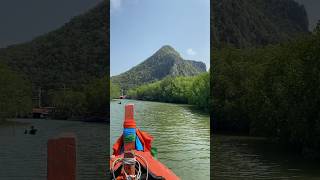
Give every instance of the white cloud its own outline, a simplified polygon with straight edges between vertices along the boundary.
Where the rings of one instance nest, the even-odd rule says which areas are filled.
[[[111,0],[110,2],[111,8],[111,12],[112,12],[120,8],[121,8],[122,2],[122,0]]]
[[[124,11],[122,10],[129,6],[131,5],[135,5],[140,2],[138,1],[140,0],[110,0],[110,7],[111,7],[110,9],[111,13],[117,12],[120,11]]]
[[[197,54],[198,53],[191,48],[188,48],[186,52],[187,52],[188,55],[193,56]]]

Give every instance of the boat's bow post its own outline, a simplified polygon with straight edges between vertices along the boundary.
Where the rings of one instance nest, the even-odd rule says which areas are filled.
[[[130,177],[130,179],[135,180],[136,178],[135,163],[136,165],[135,156],[132,150],[135,150],[136,131],[136,123],[134,119],[134,105],[132,104],[127,104],[125,107],[125,115],[123,127],[124,127],[123,133],[124,137],[124,159],[123,159],[125,175]]]

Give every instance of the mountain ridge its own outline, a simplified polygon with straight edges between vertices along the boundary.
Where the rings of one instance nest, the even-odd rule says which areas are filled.
[[[105,34],[109,32],[108,22],[109,13],[107,13],[108,5],[107,1],[102,1],[93,8],[86,12],[74,17],[68,22],[57,29],[37,37],[30,41],[24,43],[13,45],[0,49],[0,62],[8,65],[14,71],[25,74],[26,78],[32,82],[33,92],[36,95],[40,86],[42,89],[44,99],[49,99],[46,97],[50,90],[55,90],[63,88],[80,89],[87,84],[108,74],[109,44],[108,36]],[[42,101],[46,104],[47,100]]]
[[[201,73],[206,71],[206,65],[202,62],[190,60],[184,60],[178,52],[174,48],[169,45],[164,45],[158,50],[145,60],[127,71],[115,76],[110,77],[113,83],[119,84],[121,88],[126,89],[132,88],[144,84],[149,83],[160,80],[168,76],[174,76],[172,77],[181,76],[193,76]]]

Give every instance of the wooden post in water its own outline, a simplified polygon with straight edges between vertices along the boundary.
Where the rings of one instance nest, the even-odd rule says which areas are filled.
[[[54,139],[50,139],[48,140],[47,159],[47,180],[76,180],[76,139],[74,135],[72,134],[68,134],[70,135],[62,135],[61,137]]]

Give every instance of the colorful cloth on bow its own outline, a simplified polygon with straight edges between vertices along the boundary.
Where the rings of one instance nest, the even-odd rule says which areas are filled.
[[[113,147],[113,155],[119,155],[123,153],[123,147],[124,141],[128,141],[133,139],[133,136],[135,141],[135,146],[136,150],[141,151],[147,152],[151,152],[151,146],[153,139],[153,137],[147,133],[142,131],[138,129],[132,128],[124,128],[123,134],[117,140]]]

